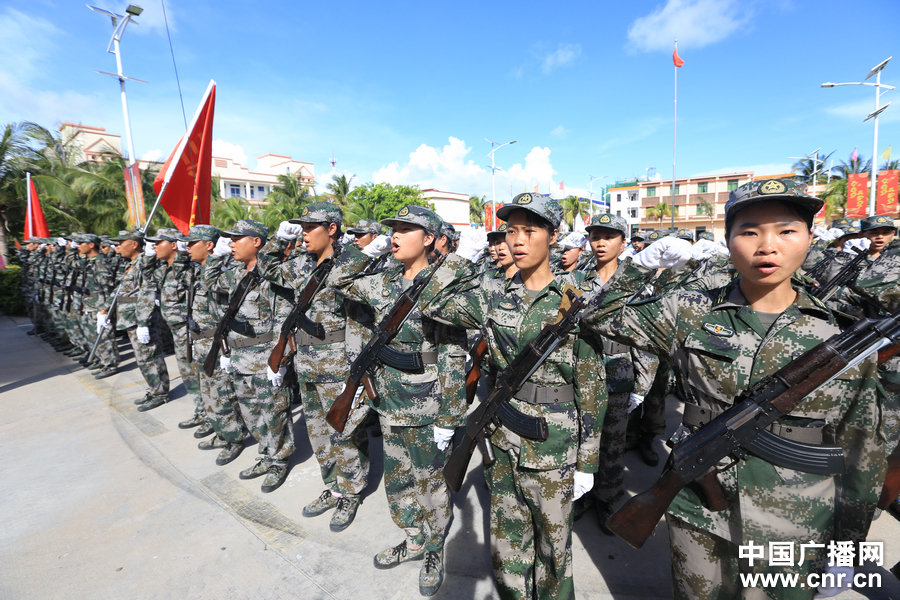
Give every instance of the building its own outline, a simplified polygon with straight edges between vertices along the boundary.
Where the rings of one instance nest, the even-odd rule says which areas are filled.
[[[607,197],[609,205],[609,212],[614,215],[622,217],[626,220],[631,232],[637,231],[640,227],[640,201],[639,194],[640,188],[638,179],[623,181],[617,181],[614,185],[609,187],[607,191]]]
[[[422,197],[430,202],[434,205],[435,211],[443,220],[452,224],[458,230],[470,227],[469,212],[469,198],[468,194],[441,191],[434,189],[426,189],[421,192]]]
[[[297,161],[288,156],[269,153],[258,157],[256,169],[252,171],[230,158],[213,156],[212,167],[212,177],[219,177],[219,193],[222,198],[239,197],[246,199],[250,204],[265,204],[264,199],[278,183],[278,175],[289,175],[300,178],[301,184],[313,186],[315,182],[314,164],[310,162]],[[121,155],[121,135],[107,132],[104,128],[66,122],[61,125],[60,129],[62,141],[72,149],[74,162],[97,161],[105,154]],[[162,163],[140,160],[140,169],[159,168]]]

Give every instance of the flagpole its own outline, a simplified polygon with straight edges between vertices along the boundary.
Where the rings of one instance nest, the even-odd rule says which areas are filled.
[[[675,201],[676,164],[677,148],[677,77],[678,67],[674,65],[674,119],[673,142],[673,172],[671,190],[672,197],[671,208],[671,229],[674,229]],[[675,42],[675,50],[677,54],[677,39]]]
[[[31,183],[31,176],[30,172],[26,172],[27,205],[26,216],[26,234],[25,239],[26,241],[34,236],[32,218],[32,206]]]

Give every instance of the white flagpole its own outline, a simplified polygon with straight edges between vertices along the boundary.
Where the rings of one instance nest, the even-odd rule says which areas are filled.
[[[671,212],[671,228],[674,229],[675,199],[676,171],[677,141],[677,77],[678,67],[673,64],[674,72],[674,120],[673,143],[673,172],[671,190],[671,195],[672,199],[670,208]],[[675,50],[677,53],[677,39],[675,42]]]
[[[27,203],[26,220],[26,241],[34,236],[32,218],[32,205],[31,182],[31,177],[30,172],[26,172]]]

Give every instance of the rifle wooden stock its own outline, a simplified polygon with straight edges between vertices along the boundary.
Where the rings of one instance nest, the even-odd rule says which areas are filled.
[[[373,400],[377,397],[373,382],[367,373],[358,382],[352,379],[348,379],[343,391],[337,398],[326,416],[326,421],[338,432],[343,433],[349,415],[353,408],[353,404],[360,385],[362,385],[366,394]]]
[[[475,397],[478,385],[482,372],[482,362],[487,351],[487,344],[483,335],[470,353],[472,360],[472,365],[466,376],[466,380],[465,384],[466,390],[467,403],[471,404]]]
[[[900,344],[897,344],[886,347],[878,352],[878,364],[882,363],[894,356],[900,352]]]
[[[885,479],[878,502],[878,508],[887,509],[900,495],[900,447],[899,445],[887,459],[888,467]]]
[[[284,333],[281,333],[276,344],[275,345],[270,354],[267,362],[268,366],[272,371],[277,372],[281,366],[285,354],[285,350],[288,342],[288,337],[286,337]]]

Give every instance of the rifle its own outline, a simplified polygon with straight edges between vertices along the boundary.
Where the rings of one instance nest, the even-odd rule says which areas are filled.
[[[363,385],[369,398],[374,401],[377,396],[371,377],[376,367],[384,362],[390,362],[405,371],[422,371],[423,365],[420,357],[417,352],[410,355],[391,349],[388,344],[400,330],[417,303],[419,297],[434,273],[445,260],[446,255],[440,255],[430,269],[417,275],[413,283],[397,300],[379,324],[374,335],[351,365],[349,377],[343,390],[334,403],[326,416],[327,421],[338,433],[343,431],[359,386]]]
[[[853,249],[857,253],[851,261],[842,267],[839,272],[832,277],[828,282],[812,291],[811,295],[822,301],[826,301],[842,287],[849,284],[858,275],[857,268],[864,261],[868,255],[867,251],[856,248]]]
[[[466,379],[465,383],[467,402],[470,406],[473,401],[476,394],[478,384],[482,371],[482,362],[487,351],[487,344],[484,336],[480,336],[478,340],[470,350],[469,354],[472,360],[472,365],[466,375]]]
[[[546,325],[541,331],[509,364],[497,379],[492,390],[485,401],[468,416],[464,439],[452,453],[443,470],[444,477],[451,490],[459,491],[465,476],[471,456],[477,446],[488,452],[484,457],[486,463],[492,459],[491,454],[488,427],[498,423],[526,438],[542,441],[548,438],[546,419],[526,416],[513,408],[509,402],[552,352],[562,343],[579,320],[586,303],[584,296],[567,289],[565,293],[570,303],[569,307],[561,311],[560,318],[554,323]],[[589,306],[599,302],[605,294],[601,292],[593,297]]]
[[[93,357],[100,342],[107,328],[115,332],[115,326],[113,322],[115,317],[118,297],[122,286],[122,282],[120,282],[115,291],[109,307],[106,312],[108,324],[97,336],[88,356],[87,360],[90,361]],[[122,278],[140,259],[140,257],[136,257],[125,270]]]
[[[887,460],[888,468],[877,506],[885,511],[900,495],[900,446],[897,446]]]
[[[195,295],[195,288],[196,274],[192,264],[189,261],[188,268],[190,272],[189,281],[186,297],[187,303],[186,326],[187,360],[188,363],[193,363],[192,335],[192,326],[197,327],[196,322],[192,319],[193,307],[193,303]]]
[[[717,477],[717,462],[730,455],[734,460],[725,470],[750,453],[778,465],[795,468],[801,462],[804,471],[823,474],[835,474],[843,471],[843,455],[840,448],[812,447],[785,440],[767,431],[768,426],[797,407],[804,398],[857,364],[875,352],[900,338],[900,311],[884,319],[862,319],[845,331],[835,335],[806,352],[773,374],[766,377],[740,395],[732,407],[679,442],[675,444],[660,478],[650,489],[630,499],[606,521],[607,527],[634,548],[641,548],[676,495],[688,484],[697,483],[702,488],[710,510],[723,510],[728,503]],[[794,455],[785,452],[785,447],[796,449]]]
[[[298,327],[310,334],[320,338],[324,337],[325,332],[321,324],[311,321],[306,314],[316,294],[321,288],[334,264],[334,260],[328,259],[317,265],[310,275],[300,294],[296,304],[282,325],[278,340],[267,361],[269,368],[276,373],[281,366],[285,365],[296,350],[292,347],[292,352],[285,357],[285,350],[289,340]]]
[[[210,350],[204,362],[203,371],[207,376],[212,377],[217,363],[220,349],[225,356],[230,355],[230,349],[227,344],[225,337],[231,326],[231,322],[236,315],[251,289],[259,282],[260,277],[255,267],[243,276],[231,297],[227,310],[217,325]]]

